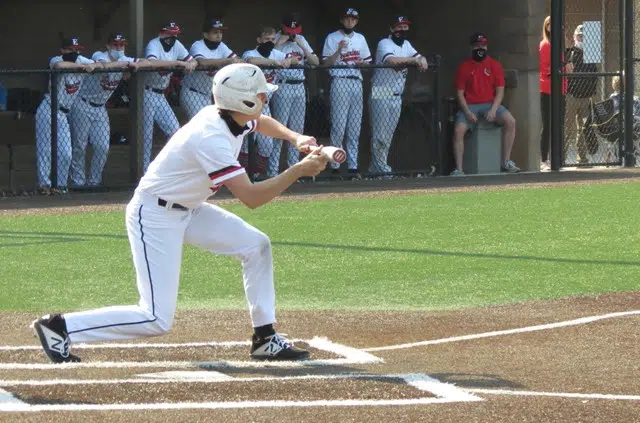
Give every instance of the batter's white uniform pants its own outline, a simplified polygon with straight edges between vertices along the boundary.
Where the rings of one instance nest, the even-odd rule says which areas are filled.
[[[73,148],[72,153],[71,178],[74,184],[80,186],[87,184],[85,171],[86,167],[85,161],[87,144],[91,142],[92,154],[89,176],[88,185],[93,186],[100,184],[103,172],[108,156],[110,136],[110,124],[108,114],[104,106],[96,107],[89,104],[80,98],[75,103],[70,114],[70,122]]]
[[[306,93],[304,83],[291,84],[286,82],[279,84],[278,90],[274,93],[273,104],[273,117],[280,122],[295,132],[302,134],[304,130],[306,107]],[[279,160],[281,149],[283,142],[287,144],[287,161],[288,167],[295,165],[299,160],[300,152],[295,146],[288,142],[280,140],[279,142],[274,144],[274,152],[272,156]],[[274,158],[276,165],[276,173],[277,171],[277,163]]]
[[[145,173],[151,160],[153,137],[153,131],[154,123],[157,123],[168,139],[181,127],[172,109],[163,93],[158,93],[146,88],[144,92],[143,123],[143,136],[144,140],[143,153],[143,169]]]
[[[162,335],[168,333],[173,323],[177,300],[183,244],[190,244],[217,254],[222,254],[236,258],[242,263],[244,286],[253,327],[275,323],[275,297],[271,243],[266,235],[237,216],[214,205],[205,203],[195,209],[184,211],[158,206],[158,197],[137,190],[126,209],[126,225],[134,262],[140,299],[138,305],[108,307],[94,310],[64,314],[71,342],[83,342],[132,339],[142,337]],[[214,268],[211,275],[216,277]]]
[[[351,79],[340,77],[334,77],[331,82],[330,95],[330,103],[331,129],[330,134],[332,145],[338,147],[343,148],[343,140],[346,141],[347,164],[349,170],[356,170],[358,167],[358,151],[363,111],[363,94],[362,81],[359,79]],[[332,168],[337,169],[340,165],[336,163],[330,163]]]
[[[369,168],[369,172],[374,173],[389,173],[393,170],[388,164],[388,154],[396,128],[400,118],[402,105],[402,100],[400,96],[394,96],[392,93],[385,98],[371,98],[369,102],[371,131],[372,135],[372,142],[371,146],[372,152],[371,162]],[[372,97],[374,92],[376,87],[372,88]]]
[[[36,146],[38,181],[40,186],[46,185],[51,186],[51,101],[48,93],[37,109],[35,117],[36,121]],[[70,130],[67,114],[58,109],[57,114],[57,182],[58,186],[67,186],[72,154]]]
[[[195,89],[183,86],[180,92],[180,104],[190,121],[197,113],[205,107],[212,104],[211,94],[202,93],[200,90],[193,91]]]

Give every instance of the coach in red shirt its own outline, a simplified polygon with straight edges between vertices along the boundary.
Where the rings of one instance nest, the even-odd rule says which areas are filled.
[[[519,172],[520,170],[510,158],[511,152],[515,137],[516,122],[514,118],[501,103],[503,99],[505,85],[503,68],[499,62],[487,55],[487,39],[482,33],[476,33],[471,36],[471,57],[462,63],[458,69],[455,81],[458,101],[460,109],[456,116],[456,122],[454,130],[454,151],[456,168],[451,175],[464,175],[463,169],[464,137],[467,131],[475,126],[479,118],[502,126],[502,154],[501,171],[506,172]]]

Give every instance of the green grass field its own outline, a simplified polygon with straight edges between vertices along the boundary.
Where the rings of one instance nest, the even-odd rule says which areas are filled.
[[[252,212],[239,205],[228,208],[270,235],[274,246],[278,308],[285,309],[384,310],[434,310],[640,289],[640,237],[637,226],[640,203],[640,183],[619,183],[559,188],[401,196],[375,199],[347,199],[276,203]],[[133,270],[122,212],[40,216],[14,216],[0,218],[0,246],[2,277],[0,281],[0,309],[4,311],[62,311],[137,302]],[[179,308],[236,309],[245,307],[239,262],[188,247],[184,252],[179,303]]]

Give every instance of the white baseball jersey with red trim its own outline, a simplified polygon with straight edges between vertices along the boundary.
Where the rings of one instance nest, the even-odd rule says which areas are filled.
[[[96,104],[105,104],[117,88],[123,76],[123,72],[111,72],[107,73],[98,73],[87,77],[80,90],[80,96]],[[109,63],[113,61],[107,52],[97,51],[92,55],[92,60],[99,63]],[[126,63],[135,62],[139,59],[124,56],[117,61],[122,62],[122,67],[126,67]]]
[[[137,189],[152,194],[169,202],[180,204],[189,208],[195,208],[203,203],[223,185],[226,180],[246,172],[237,159],[245,136],[256,129],[257,121],[250,121],[239,135],[234,135],[225,121],[219,114],[217,106],[212,105],[204,108],[188,123],[175,133],[151,164],[141,180]]]
[[[145,57],[149,60],[172,61],[187,61],[191,60],[191,56],[182,43],[178,39],[172,48],[166,53],[158,36],[147,44],[145,51]],[[168,87],[172,72],[161,71],[159,72],[152,72],[147,75],[146,84],[153,88],[163,90]]]
[[[323,60],[332,55],[339,49],[339,43],[343,40],[347,41],[347,46],[341,50],[340,55],[335,65],[354,65],[358,61],[370,63],[372,59],[368,45],[365,38],[362,34],[356,32],[346,35],[340,31],[335,31],[327,36],[324,45],[322,54]],[[359,69],[330,69],[329,74],[333,77],[340,77],[355,76],[363,79]]]
[[[229,59],[237,56],[223,41],[215,50],[209,49],[206,45],[203,40],[195,41],[190,48],[189,52],[193,59]],[[182,85],[188,88],[192,88],[208,95],[210,94],[212,83],[212,79],[216,72],[217,71],[197,71],[186,75],[183,79]]]
[[[59,78],[58,91],[58,105],[65,108],[70,109],[81,87],[83,80],[87,74],[80,70],[75,73],[61,73]],[[94,63],[94,61],[83,56],[79,55],[74,63],[81,64],[89,64]],[[62,56],[56,56],[51,58],[49,65],[52,70],[56,63],[63,62]],[[49,79],[49,93],[51,90],[51,82]]]
[[[296,57],[300,65],[304,65],[306,62],[306,57],[303,50],[295,40],[293,41],[288,41],[278,47],[278,50],[284,53],[287,58],[292,57]],[[305,78],[303,69],[285,69],[280,72],[280,78],[291,80],[304,80]],[[296,41],[298,38],[308,51],[313,54],[314,52],[304,36],[300,34],[296,35]],[[288,38],[289,36],[280,32],[276,38],[276,45],[281,36]]]
[[[281,71],[274,69],[263,69],[263,72],[268,83],[274,84],[278,84],[278,78],[281,72]],[[280,62],[286,59],[286,54],[274,48],[270,54],[266,59],[275,60]],[[242,57],[245,61],[249,58],[265,58],[256,49],[245,52]]]
[[[411,44],[409,41],[405,40],[401,46],[397,45],[390,37],[381,40],[378,44],[375,59],[375,64],[384,64],[390,58],[395,57],[399,58],[416,57],[420,57],[420,55]],[[402,94],[403,92],[408,72],[406,68],[402,69],[382,68],[375,68],[371,85],[378,86],[386,86],[393,89],[394,94]]]

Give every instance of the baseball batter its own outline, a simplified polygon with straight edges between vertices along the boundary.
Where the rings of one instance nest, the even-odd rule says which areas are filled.
[[[212,89],[215,105],[205,107],[187,124],[177,131],[150,165],[126,209],[126,225],[136,271],[140,302],[136,305],[110,307],[80,312],[46,315],[31,323],[48,357],[58,363],[80,360],[70,352],[70,343],[122,340],[167,334],[172,327],[177,299],[183,244],[190,244],[217,254],[232,256],[242,262],[244,285],[254,332],[252,337],[251,356],[256,359],[292,360],[308,358],[309,352],[296,347],[282,335],[275,332],[275,299],[272,248],[268,236],[235,215],[205,201],[224,184],[242,202],[252,209],[268,203],[301,177],[316,175],[325,168],[328,160],[320,148],[315,147],[315,139],[292,131],[261,112],[267,101],[267,95],[278,88],[268,83],[261,70],[254,65],[242,63],[225,66],[215,75]],[[293,143],[303,152],[310,153],[301,161],[278,176],[253,185],[237,160],[244,136],[254,131]]]
[[[388,174],[392,172],[392,168],[388,164],[388,154],[397,125],[401,114],[402,98],[408,72],[406,66],[417,66],[422,72],[429,68],[426,59],[418,53],[407,39],[411,23],[406,16],[397,16],[390,26],[391,35],[381,40],[378,44],[376,53],[375,64],[380,65],[393,65],[393,68],[376,68],[373,73],[371,94],[369,102],[372,139],[372,157],[368,172],[376,174]]]
[[[358,151],[363,109],[362,75],[360,69],[333,69],[328,70],[331,77],[330,101],[331,129],[330,133],[332,144],[337,147],[343,147],[343,140],[346,140],[347,161],[349,172],[358,175]],[[359,14],[357,10],[350,8],[345,11],[341,20],[343,28],[328,35],[325,41],[322,54],[324,63],[329,65],[352,66],[371,62],[372,57],[367,43],[364,36],[354,31],[359,19]],[[337,170],[339,165],[332,163],[332,168]]]
[[[145,81],[143,116],[144,147],[143,158],[143,168],[145,172],[150,162],[153,139],[153,127],[155,122],[168,138],[179,129],[180,125],[172,109],[166,99],[164,93],[169,84],[172,72],[164,70],[147,74]],[[146,59],[152,62],[152,67],[182,67],[186,73],[192,72],[198,64],[177,38],[180,33],[180,28],[175,22],[171,21],[161,27],[158,37],[151,40],[146,47],[145,55]]]
[[[57,131],[57,187],[51,187],[51,111],[52,105],[50,92],[45,95],[36,112],[36,148],[39,192],[43,194],[60,193],[67,193],[68,178],[72,155],[72,144],[68,116],[79,92],[84,77],[83,73],[61,73],[58,78]],[[52,69],[74,69],[80,72],[91,72],[102,65],[79,54],[84,49],[76,37],[61,39],[61,55],[51,58],[48,66]],[[51,80],[48,87],[51,91]]]
[[[297,132],[303,132],[304,128],[307,98],[304,84],[305,80],[304,69],[285,69],[280,72],[279,89],[274,95],[273,102],[273,115],[275,119]],[[284,17],[280,31],[276,37],[275,48],[284,53],[288,59],[294,56],[300,66],[308,63],[312,65],[319,65],[319,60],[310,45],[302,34],[302,27],[298,13],[291,13]],[[289,145],[287,151],[287,163],[289,167],[293,165],[299,161],[299,152],[294,146]],[[279,159],[282,141],[278,141],[274,145],[273,161]]]
[[[271,27],[263,27],[260,32],[260,36],[257,39],[258,45],[255,49],[247,51],[243,54],[243,59],[249,63],[259,66],[271,67],[263,71],[268,83],[277,84],[281,70],[272,67],[286,68],[299,63],[294,56],[287,58],[285,53],[275,49],[276,30]],[[257,165],[259,169],[264,170],[266,177],[273,177],[278,174],[279,168],[280,148],[275,148],[281,141],[261,134],[256,134],[257,150],[258,150]],[[273,96],[269,93],[267,103],[263,110],[263,114],[267,116],[271,116],[269,104]],[[242,149],[242,153],[248,154],[248,144],[246,139]]]
[[[211,103],[210,87],[216,71],[210,68],[215,67],[219,68],[232,63],[237,63],[242,61],[223,41],[223,31],[227,29],[221,19],[207,19],[203,25],[202,32],[203,38],[193,43],[189,51],[190,55],[195,59],[200,67],[207,67],[209,70],[200,70],[186,75],[183,79],[180,94],[180,103],[189,119],[193,118],[200,110]]]
[[[75,102],[71,110],[70,117],[71,133],[73,138],[72,169],[71,179],[75,186],[98,186],[102,180],[102,174],[108,157],[110,134],[110,123],[105,105],[119,85],[123,77],[124,72],[111,72],[93,75],[86,78],[79,91],[79,101]],[[148,64],[148,60],[131,58],[125,55],[126,37],[120,32],[110,34],[107,41],[106,51],[96,51],[91,58],[97,63],[101,63],[105,69],[110,69],[128,67],[134,71]],[[86,181],[85,165],[86,149],[89,142],[92,146],[92,154],[88,182]]]

